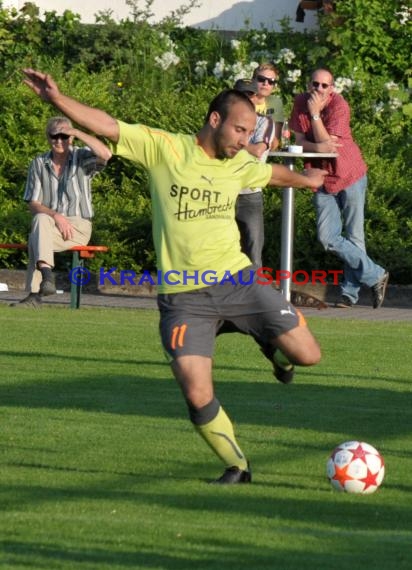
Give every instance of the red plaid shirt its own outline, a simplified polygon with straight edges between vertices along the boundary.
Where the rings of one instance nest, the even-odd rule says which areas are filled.
[[[348,104],[340,94],[333,93],[328,104],[320,113],[324,125],[329,134],[337,136],[341,145],[338,149],[339,157],[331,159],[311,159],[305,163],[305,168],[315,167],[326,170],[330,173],[325,177],[324,187],[328,193],[336,193],[352,185],[366,174],[368,168],[362,157],[360,149],[353,139],[350,126],[350,109]],[[289,127],[296,132],[303,133],[308,141],[315,142],[312,129],[310,115],[307,108],[308,93],[298,95],[295,99]]]

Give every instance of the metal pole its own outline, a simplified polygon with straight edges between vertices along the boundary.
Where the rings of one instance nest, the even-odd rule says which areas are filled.
[[[77,283],[71,281],[71,308],[79,308],[80,295],[81,285],[81,281]],[[72,270],[80,266],[80,260],[78,251],[73,251],[72,256]],[[81,274],[78,274],[78,278],[81,279]]]
[[[287,300],[290,301],[291,293],[291,287],[293,271],[293,251],[294,229],[294,187],[283,188],[282,210],[281,243],[281,270],[289,271],[289,278],[280,280],[280,290]],[[287,153],[279,151],[269,152],[269,156],[279,157],[283,159],[286,166],[292,171],[294,170],[294,160],[298,158],[328,158],[333,159],[339,156],[337,153],[314,153],[310,152],[292,153]]]
[[[291,287],[293,268],[293,247],[294,225],[294,191],[293,187],[283,188],[282,213],[281,240],[281,265],[280,269],[288,272],[289,277],[280,281],[280,290],[287,300],[290,301],[291,295]],[[293,158],[285,157],[285,164],[292,172],[294,168],[294,162]]]

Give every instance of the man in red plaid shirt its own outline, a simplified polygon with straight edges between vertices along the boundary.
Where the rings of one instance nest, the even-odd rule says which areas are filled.
[[[362,284],[371,288],[373,308],[379,308],[384,300],[389,273],[375,262],[367,255],[364,236],[364,210],[367,182],[367,167],[363,159],[359,148],[353,139],[350,126],[350,108],[344,98],[334,90],[334,80],[330,70],[318,69],[313,73],[306,93],[299,95],[295,98],[290,125],[295,134],[296,144],[302,145],[305,152],[337,152],[339,157],[330,159],[311,159],[304,167],[318,167],[327,170],[329,174],[325,177],[324,184],[314,193],[314,204],[316,209],[318,238],[325,250],[335,253],[344,262],[344,274],[341,286],[341,296],[336,306],[347,309],[358,302],[360,288]]]

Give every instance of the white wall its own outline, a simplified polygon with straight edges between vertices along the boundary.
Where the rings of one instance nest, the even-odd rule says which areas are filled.
[[[208,29],[215,28],[223,30],[237,30],[245,28],[245,21],[249,20],[251,28],[260,29],[262,24],[269,30],[279,29],[278,23],[280,19],[286,16],[290,17],[292,27],[297,30],[312,29],[317,26],[316,11],[306,12],[305,23],[295,23],[295,16],[298,0],[244,0],[240,1],[226,0],[199,0],[200,8],[194,8],[184,21],[184,25]],[[68,10],[80,15],[83,22],[95,22],[94,16],[97,12],[111,10],[113,19],[126,19],[130,14],[130,7],[126,5],[125,0],[31,0],[38,5],[42,14],[46,11],[56,11],[59,15]],[[185,4],[187,0],[154,0],[151,9],[156,14],[153,21],[157,21],[178,7]],[[13,7],[20,9],[27,0],[3,0],[3,7]],[[142,7],[146,4],[141,0],[137,6]]]

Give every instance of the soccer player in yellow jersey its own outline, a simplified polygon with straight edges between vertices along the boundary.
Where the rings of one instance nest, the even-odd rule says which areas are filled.
[[[143,165],[150,173],[150,188],[153,206],[153,231],[158,267],[164,277],[158,288],[158,303],[160,311],[160,328],[163,345],[171,360],[171,367],[188,407],[190,418],[195,428],[225,465],[225,472],[214,482],[226,484],[247,483],[251,481],[250,466],[235,437],[232,423],[214,394],[212,375],[212,354],[216,335],[224,324],[229,329],[252,335],[272,363],[276,377],[284,383],[292,379],[294,365],[310,366],[317,363],[321,356],[319,345],[306,325],[303,316],[272,287],[262,286],[250,261],[240,250],[239,234],[235,220],[235,202],[239,190],[246,187],[264,187],[268,184],[282,187],[317,188],[323,184],[324,170],[313,169],[301,174],[281,165],[262,163],[244,150],[256,124],[254,105],[244,93],[233,90],[222,91],[211,103],[203,126],[196,136],[171,133],[141,125],[125,124],[99,109],[89,107],[61,92],[52,77],[40,71],[25,69],[25,83],[45,101],[50,103],[78,124],[109,140],[114,154]]]

